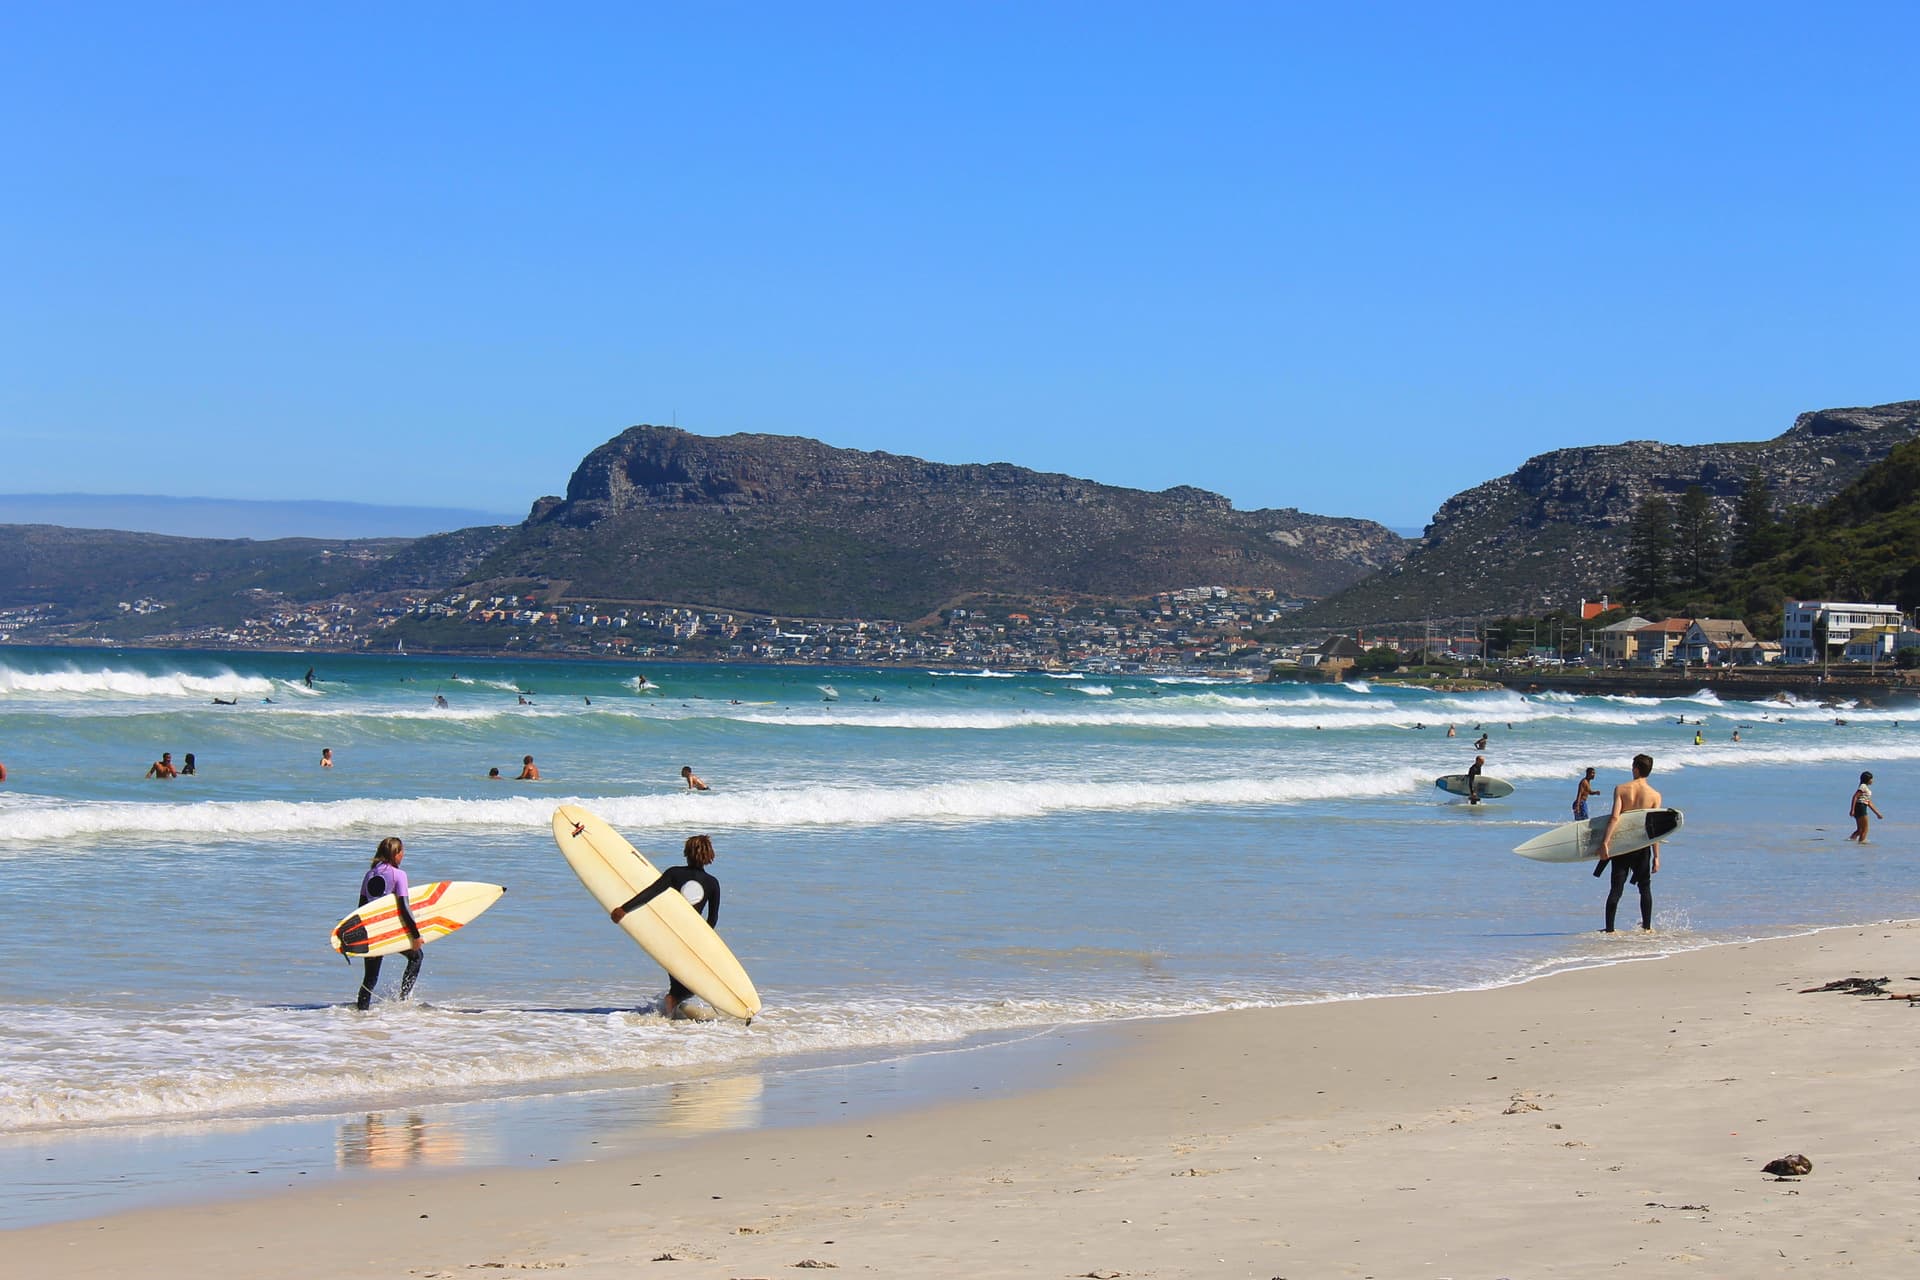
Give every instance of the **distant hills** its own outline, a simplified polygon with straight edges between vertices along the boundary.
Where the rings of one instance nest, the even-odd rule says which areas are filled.
[[[1682,446],[1646,441],[1559,450],[1534,457],[1513,472],[1456,495],[1440,507],[1419,545],[1400,561],[1291,618],[1305,628],[1389,624],[1496,614],[1532,615],[1623,590],[1630,518],[1650,493],[1676,499],[1693,485],[1707,493],[1720,526],[1730,531],[1744,479],[1755,472],[1767,478],[1778,512],[1814,507],[1834,497],[1901,445],[1920,436],[1920,400],[1869,407],[1824,410],[1800,415],[1790,429],[1771,439],[1748,443]]]
[[[338,539],[412,537],[482,525],[515,523],[519,515],[471,509],[302,500],[278,501],[212,498],[69,493],[65,494],[0,494],[0,524],[49,525],[80,529],[118,530],[195,538],[267,540],[285,538]]]
[[[542,498],[528,519],[473,571],[476,582],[549,581],[547,600],[664,601],[813,616],[917,618],[948,605],[982,597],[1119,599],[1198,584],[1272,588],[1282,595],[1326,595],[1399,558],[1407,541],[1372,521],[1311,515],[1293,509],[1237,511],[1220,495],[1188,487],[1149,493],[1006,464],[948,465],[900,455],[835,448],[807,438],[752,434],[706,437],[669,427],[641,425],[594,449],[574,472],[564,497]]]

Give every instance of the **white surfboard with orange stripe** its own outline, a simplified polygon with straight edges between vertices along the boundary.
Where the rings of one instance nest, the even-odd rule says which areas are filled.
[[[432,881],[410,888],[408,903],[423,944],[442,938],[464,927],[494,904],[506,892],[502,886],[478,882],[456,881]],[[362,905],[339,922],[329,937],[334,950],[353,957],[377,957],[408,950],[413,944],[400,917],[396,895],[388,894]]]

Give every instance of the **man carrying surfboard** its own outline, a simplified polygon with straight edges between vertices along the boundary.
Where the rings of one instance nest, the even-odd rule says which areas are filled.
[[[1659,870],[1659,846],[1657,842],[1636,850],[1614,853],[1611,846],[1623,815],[1631,811],[1663,808],[1662,796],[1648,782],[1653,766],[1652,756],[1641,752],[1632,759],[1632,780],[1615,787],[1612,812],[1602,836],[1595,876],[1599,875],[1602,868],[1611,867],[1611,883],[1605,906],[1605,932],[1614,934],[1617,908],[1628,882],[1638,885],[1642,931],[1651,931],[1653,910],[1651,876]]]
[[[399,992],[399,1000],[407,999],[416,982],[423,959],[423,940],[408,903],[409,885],[407,874],[399,867],[404,855],[403,841],[395,835],[381,839],[373,860],[361,883],[359,901],[360,906],[390,894],[395,897],[399,917],[413,945],[410,949],[400,953],[407,961]],[[357,997],[356,1008],[363,1012],[368,1010],[384,957],[371,955],[364,958],[363,978]]]
[[[717,930],[721,886],[708,869],[716,855],[709,835],[701,834],[687,838],[683,848],[685,865],[667,869],[649,886],[610,912],[610,918],[618,925],[629,912],[637,910],[668,890],[678,890],[697,911],[704,908],[707,924]],[[669,973],[670,985],[663,1009],[668,1018],[676,1017],[680,1004],[694,992]]]
[[[1484,767],[1484,757],[1477,755],[1473,763],[1466,772],[1467,797],[1470,805],[1477,805],[1480,801],[1480,780]]]

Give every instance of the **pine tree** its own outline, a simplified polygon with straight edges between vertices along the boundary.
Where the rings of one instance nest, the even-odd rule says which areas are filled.
[[[1756,469],[1746,476],[1735,510],[1732,557],[1735,567],[1744,568],[1754,565],[1776,553],[1779,548],[1781,531],[1774,514],[1772,488],[1763,473]]]
[[[1673,515],[1671,504],[1658,492],[1648,494],[1636,508],[1630,523],[1625,569],[1629,593],[1637,600],[1649,601],[1665,595],[1672,585]]]
[[[1682,494],[1674,519],[1675,548],[1672,563],[1672,576],[1677,586],[1690,588],[1702,585],[1719,569],[1721,558],[1721,540],[1711,499],[1699,485],[1692,485]]]

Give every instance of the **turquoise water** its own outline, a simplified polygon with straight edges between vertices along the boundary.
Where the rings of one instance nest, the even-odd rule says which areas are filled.
[[[1060,1024],[1498,983],[1567,967],[1825,925],[1916,914],[1907,810],[1920,791],[1920,706],[1883,710],[1721,702],[1406,692],[1382,688],[1227,685],[1174,678],[315,656],[316,687],[301,684],[308,656],[0,649],[0,897],[9,926],[0,944],[0,1132],[50,1142],[63,1135],[520,1098],[747,1072],[773,1079],[823,1061],[874,1059]],[[755,977],[768,1007],[754,1025],[669,1023],[656,1014],[664,978],[586,895],[552,845],[549,816],[559,803],[586,804],[663,862],[695,831],[715,837],[724,934]],[[1514,858],[1510,847],[1564,819],[1579,770],[1592,763],[1610,787],[1642,749],[1688,828],[1667,850],[1653,938],[1596,938],[1603,888],[1583,869]],[[381,836],[403,835],[411,877],[494,880],[510,892],[474,926],[429,948],[415,1002],[351,1010],[357,975],[326,944]],[[1470,809],[1431,784],[1471,762],[1476,725],[1489,731],[1488,770],[1519,788],[1511,800]],[[1865,849],[1844,842],[1846,801],[1863,767],[1889,820]],[[141,776],[162,750],[197,755],[198,776],[160,784]],[[542,782],[487,781],[532,754]],[[714,789],[686,794],[683,763]]]

